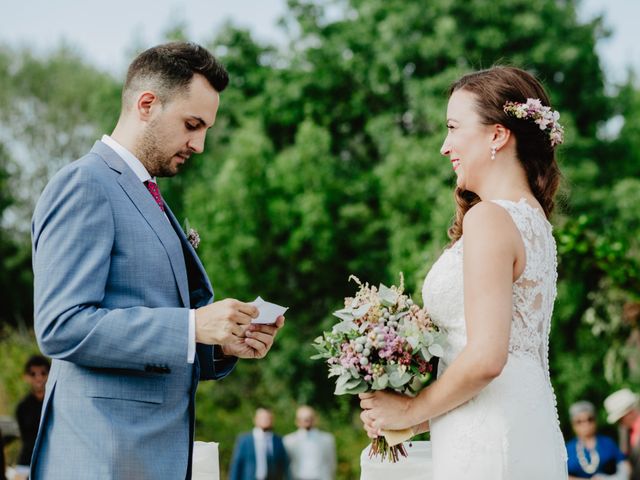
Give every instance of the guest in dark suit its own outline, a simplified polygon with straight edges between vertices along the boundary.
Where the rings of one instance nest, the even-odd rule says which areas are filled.
[[[255,427],[252,432],[245,433],[238,437],[234,450],[231,467],[230,480],[282,480],[288,478],[288,458],[281,437],[273,433],[273,413],[267,408],[257,408],[254,418]]]

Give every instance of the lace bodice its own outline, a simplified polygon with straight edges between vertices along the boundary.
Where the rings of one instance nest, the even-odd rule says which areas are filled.
[[[503,200],[494,201],[508,211],[521,234],[525,248],[526,262],[524,271],[513,285],[513,311],[509,347],[510,354],[527,355],[534,359],[548,372],[548,342],[550,323],[556,292],[557,269],[556,248],[551,226],[542,213],[528,204],[524,198],[518,202]],[[446,365],[452,362],[466,344],[466,328],[464,318],[464,307],[462,265],[463,243],[461,238],[450,248],[446,250],[434,265],[425,280],[423,288],[423,300],[435,323],[447,331],[449,346],[443,359]]]

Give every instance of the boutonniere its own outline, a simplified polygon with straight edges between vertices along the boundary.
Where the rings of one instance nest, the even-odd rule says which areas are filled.
[[[185,219],[185,228],[187,240],[191,244],[194,249],[197,249],[200,243],[200,238],[199,234],[196,229],[192,228],[189,224],[188,219]]]

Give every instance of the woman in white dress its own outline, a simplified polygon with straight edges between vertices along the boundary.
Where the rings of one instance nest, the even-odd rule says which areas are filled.
[[[431,429],[434,480],[558,480],[567,478],[566,455],[548,370],[548,340],[557,279],[556,249],[549,220],[560,176],[554,153],[564,134],[542,85],[529,73],[512,67],[496,67],[464,76],[452,85],[447,112],[447,135],[440,153],[450,158],[457,177],[455,221],[449,232],[451,243],[427,274],[423,289],[423,300],[435,323],[447,331],[449,344],[439,366],[438,379],[413,399],[387,392],[361,394],[362,419],[370,437],[384,429],[414,428],[416,433]]]

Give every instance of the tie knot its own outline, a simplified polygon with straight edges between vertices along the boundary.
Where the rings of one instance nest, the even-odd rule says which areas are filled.
[[[154,182],[150,180],[143,182],[151,194],[161,210],[164,212],[165,208],[164,207],[164,203],[162,198],[160,192],[158,185]]]

